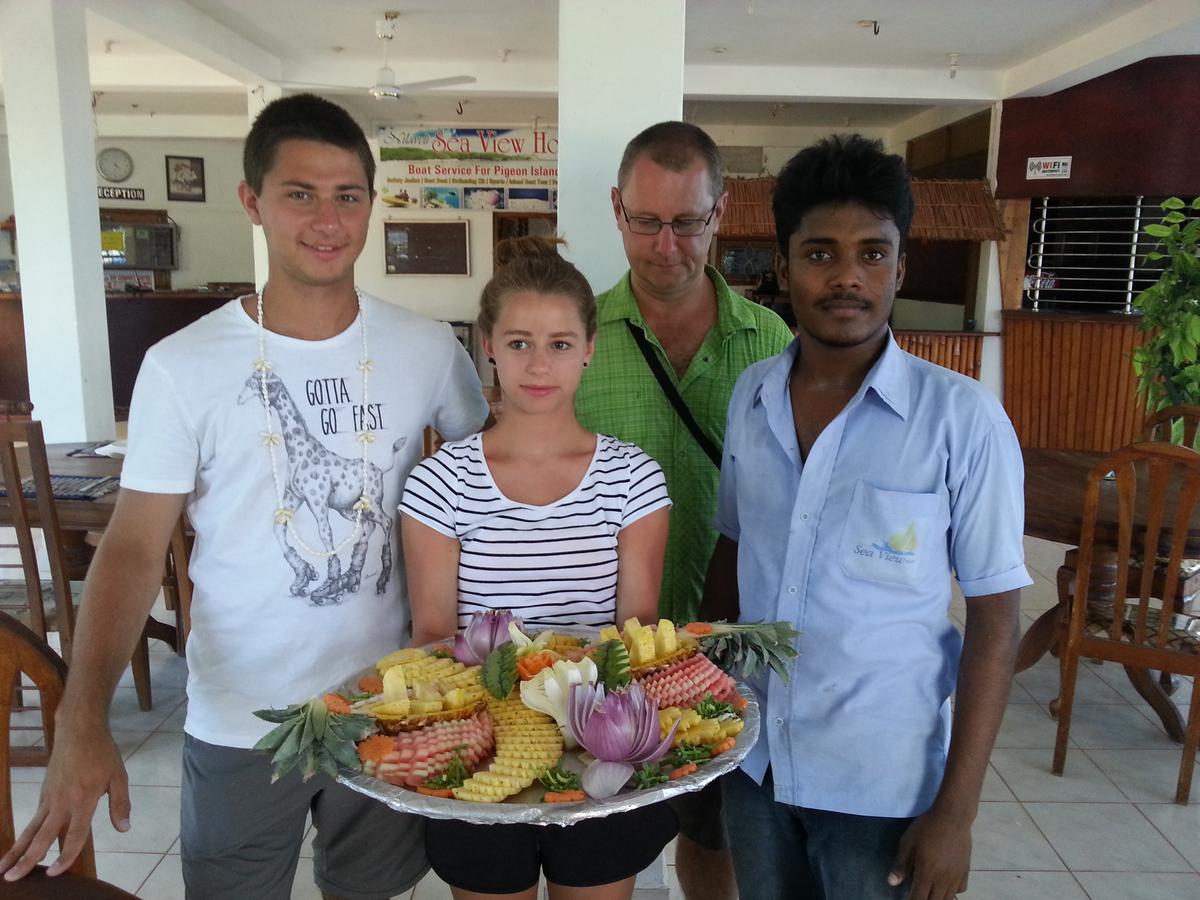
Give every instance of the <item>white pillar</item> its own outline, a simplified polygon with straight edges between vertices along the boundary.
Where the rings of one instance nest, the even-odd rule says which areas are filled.
[[[27,357],[31,398],[49,441],[109,440],[115,433],[103,272],[99,249],[99,211],[84,4],[83,0],[4,0],[0,10],[0,43]]]
[[[632,137],[652,123],[682,118],[683,94],[685,0],[605,0],[559,0],[559,78],[558,231],[571,244],[567,252],[597,291],[608,289],[628,268],[611,210],[610,195],[624,147]]]
[[[278,85],[269,83],[255,86],[247,92],[248,115],[247,134],[254,120],[266,105],[282,96],[282,90]],[[261,289],[268,279],[268,259],[266,242],[261,226],[252,225],[254,279],[256,288]]]
[[[626,144],[641,130],[660,121],[682,119],[685,22],[685,0],[559,0],[559,74],[558,231],[570,244],[566,254],[580,269],[597,292],[610,288],[628,267],[610,203],[610,189],[616,185],[617,169]],[[667,898],[665,858],[662,854],[636,880],[638,898]]]
[[[981,244],[978,272],[977,295],[983,297],[983,303],[978,306],[981,312],[977,327],[984,331],[999,333],[1002,328],[1002,299],[998,244],[994,241],[986,241]],[[983,346],[981,351],[980,380],[983,385],[993,392],[998,399],[1003,400],[1003,351],[1002,338],[998,336],[983,337]],[[994,195],[997,182],[996,176],[1002,107],[1002,100],[992,104],[987,170],[987,178]]]

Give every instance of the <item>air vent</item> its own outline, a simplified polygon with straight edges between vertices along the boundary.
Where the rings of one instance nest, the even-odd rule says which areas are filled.
[[[760,146],[727,146],[719,148],[725,165],[726,173],[737,175],[760,175],[764,170],[764,148]]]

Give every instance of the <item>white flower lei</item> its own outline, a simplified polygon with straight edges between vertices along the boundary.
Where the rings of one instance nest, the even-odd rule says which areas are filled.
[[[274,518],[276,524],[284,525],[298,545],[309,555],[324,559],[334,556],[356,539],[361,530],[363,515],[372,507],[372,502],[365,492],[368,464],[368,446],[375,441],[375,432],[369,428],[355,433],[361,447],[361,483],[360,496],[353,508],[355,512],[354,528],[351,533],[331,550],[320,550],[309,546],[297,532],[293,523],[294,510],[285,507],[281,480],[279,475],[275,449],[283,441],[282,434],[273,430],[267,387],[267,376],[272,370],[272,365],[266,356],[263,300],[264,289],[256,294],[258,355],[254,363],[254,370],[258,374],[266,426],[261,435],[263,444],[268,448],[276,499]],[[367,327],[362,293],[355,287],[361,336],[361,356],[358,366],[361,376],[361,402],[364,410],[367,406],[369,376],[373,363],[368,354]]]

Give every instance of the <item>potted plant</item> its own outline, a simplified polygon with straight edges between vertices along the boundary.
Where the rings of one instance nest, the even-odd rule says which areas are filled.
[[[1185,201],[1172,197],[1161,203],[1165,213],[1161,223],[1145,225],[1144,233],[1159,240],[1158,249],[1147,254],[1147,260],[1167,260],[1160,279],[1134,299],[1134,306],[1143,313],[1141,329],[1148,334],[1146,342],[1133,351],[1133,368],[1138,380],[1138,392],[1143,397],[1148,414],[1175,404],[1200,404],[1200,246],[1200,220],[1194,212],[1189,217]],[[1189,205],[1192,211],[1200,211],[1200,197]]]

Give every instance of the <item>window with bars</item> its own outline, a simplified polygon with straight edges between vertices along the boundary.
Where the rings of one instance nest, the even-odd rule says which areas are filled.
[[[1165,211],[1160,207],[1164,198],[1139,197],[1110,199],[1034,198],[1031,208],[1024,290],[1024,308],[1039,310],[1134,313],[1133,300],[1158,279],[1166,263],[1145,258],[1156,246],[1158,240],[1145,234],[1145,225],[1162,222]],[[1188,216],[1197,216],[1196,211],[1186,210]]]

